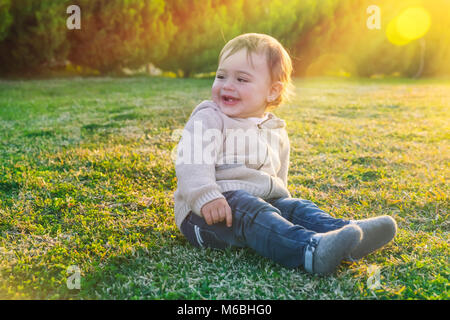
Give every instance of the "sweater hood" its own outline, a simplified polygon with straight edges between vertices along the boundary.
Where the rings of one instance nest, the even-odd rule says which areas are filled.
[[[252,121],[248,119],[244,118],[232,118],[223,113],[215,102],[210,100],[205,100],[199,104],[192,112],[190,117],[191,117],[201,110],[206,109],[212,109],[219,113],[222,117],[236,121],[250,122],[254,125]],[[262,122],[258,124],[258,128],[265,128],[270,129],[285,128],[286,126],[285,121],[279,118],[272,113],[267,111],[268,118]]]

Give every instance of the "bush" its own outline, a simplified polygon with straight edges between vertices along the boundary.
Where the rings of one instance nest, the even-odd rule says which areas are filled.
[[[10,0],[0,0],[0,41],[3,40],[6,36],[9,30],[9,28],[12,22],[12,17],[9,12],[11,3]]]
[[[136,67],[159,59],[166,54],[169,41],[175,31],[169,15],[165,9],[165,4],[163,0],[147,1],[131,0],[127,1],[119,0],[106,0],[98,1],[82,0],[77,2],[81,9],[82,15],[82,29],[69,32],[68,36],[71,46],[69,60],[76,64],[96,69],[103,73],[119,71],[125,67]]]
[[[6,20],[0,19],[0,39],[4,38],[0,45],[0,73],[4,74],[13,73],[27,74],[38,73],[43,69],[65,59],[69,47],[66,38],[66,18],[65,11],[68,5],[66,1],[61,1],[43,0],[39,1],[27,0],[15,0],[11,2],[8,0],[0,0],[0,17],[4,17]]]

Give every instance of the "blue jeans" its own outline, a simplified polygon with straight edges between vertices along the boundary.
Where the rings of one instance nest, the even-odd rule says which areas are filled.
[[[334,218],[320,209],[312,201],[296,198],[280,198],[264,200],[254,196],[243,190],[223,192],[232,212],[232,227],[227,227],[224,221],[209,226],[202,217],[190,212],[181,225],[181,231],[190,243],[196,247],[207,247],[219,249],[224,249],[228,247],[247,247],[251,248],[261,255],[289,268],[294,268],[304,265],[305,250],[311,238],[317,233],[323,233],[341,228],[351,222]]]

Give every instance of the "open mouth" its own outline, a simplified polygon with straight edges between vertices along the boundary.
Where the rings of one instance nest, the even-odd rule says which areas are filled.
[[[222,95],[222,100],[227,104],[234,104],[238,102],[239,100],[239,99],[229,96],[224,95],[223,97]]]

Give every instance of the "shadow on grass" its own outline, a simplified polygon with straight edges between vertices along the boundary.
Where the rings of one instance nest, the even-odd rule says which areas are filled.
[[[29,131],[24,133],[25,138],[26,137],[31,137],[29,138],[36,137],[53,137],[55,136],[55,132],[52,130],[38,130],[34,131]]]
[[[117,128],[121,126],[119,124],[114,122],[110,122],[110,123],[101,124],[97,123],[93,123],[85,125],[82,126],[81,129],[90,132],[101,129]]]
[[[294,269],[287,269],[269,260],[258,255],[249,249],[240,249],[230,248],[222,251],[209,249],[197,249],[190,246],[181,236],[167,241],[161,245],[141,249],[132,254],[112,258],[105,264],[98,264],[93,272],[83,279],[79,297],[85,299],[226,299],[311,299],[334,298],[354,298],[359,294],[355,289],[355,280],[346,272],[338,275],[343,296],[337,296],[333,287],[336,281],[336,276],[320,277],[308,274],[300,268]]]
[[[95,270],[82,281],[82,289],[79,293],[80,298],[87,299],[198,299],[243,298],[249,295],[256,295],[263,298],[261,275],[267,274],[268,265],[272,265],[269,261],[265,261],[248,250],[229,249],[222,251],[208,249],[202,250],[191,247],[183,238],[172,241],[168,240],[161,244],[138,250],[132,254],[113,257],[106,263],[96,265]],[[244,288],[246,283],[252,283],[251,288]]]

